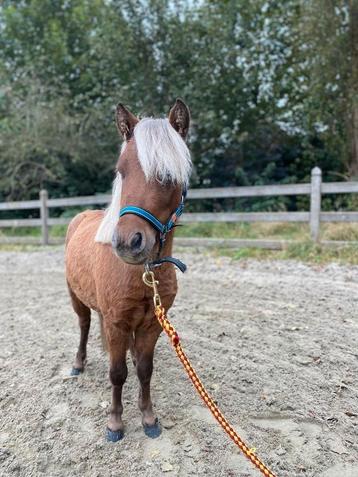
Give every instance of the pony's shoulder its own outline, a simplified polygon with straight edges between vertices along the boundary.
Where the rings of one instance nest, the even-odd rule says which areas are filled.
[[[74,217],[69,224],[67,231],[66,238],[66,246],[77,229],[82,223],[97,222],[101,221],[104,215],[104,210],[85,210]]]

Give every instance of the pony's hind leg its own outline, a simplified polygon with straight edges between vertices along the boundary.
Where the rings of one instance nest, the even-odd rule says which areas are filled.
[[[139,408],[142,413],[142,423],[145,434],[149,437],[154,438],[158,437],[161,433],[161,428],[157,418],[153,410],[150,388],[150,384],[153,370],[153,363],[154,349],[161,330],[156,322],[150,329],[136,330],[135,341],[136,369],[140,385],[140,389],[138,402]]]
[[[87,344],[90,327],[91,319],[91,310],[79,300],[69,286],[69,291],[72,303],[73,308],[78,316],[80,329],[80,340],[78,349],[75,357],[75,361],[70,375],[74,376],[79,375],[84,369],[86,361],[87,351]]]

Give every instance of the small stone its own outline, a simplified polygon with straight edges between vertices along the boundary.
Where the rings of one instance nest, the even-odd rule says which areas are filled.
[[[167,429],[172,429],[176,424],[175,422],[170,419],[161,419],[161,423],[164,428]]]
[[[7,442],[9,440],[10,436],[10,434],[5,432],[0,432],[0,445],[3,443]],[[347,415],[349,414],[347,413],[346,413]],[[1,446],[0,447],[1,450]]]
[[[286,449],[282,448],[284,447],[280,447],[276,450],[276,454],[279,456],[283,456],[282,455],[286,454]]]
[[[346,448],[339,439],[330,439],[328,443],[328,446],[331,451],[335,453],[340,455],[344,454],[348,454],[348,452]]]
[[[70,375],[66,376],[63,376],[63,382],[70,381],[72,381],[78,379],[79,376],[77,375]]]
[[[104,409],[105,409],[109,406],[109,402],[107,401],[104,401],[100,402],[100,407]]]
[[[87,467],[87,463],[83,462],[79,464],[78,469],[80,473],[80,475],[84,475],[86,471]]]
[[[169,463],[167,462],[163,462],[161,465],[161,470],[164,472],[171,472],[173,470],[173,466]]]
[[[304,366],[308,366],[308,365],[312,364],[312,359],[301,356],[299,357],[297,357],[296,360],[297,363]]]
[[[0,461],[4,460],[8,457],[10,456],[10,451],[8,449],[0,447]]]

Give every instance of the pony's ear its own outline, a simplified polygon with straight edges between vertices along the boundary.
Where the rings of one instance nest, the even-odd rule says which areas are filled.
[[[183,139],[185,139],[188,133],[190,121],[190,112],[187,106],[182,100],[178,98],[176,102],[169,112],[169,121],[173,128],[180,134]]]
[[[132,137],[134,128],[139,121],[137,117],[126,108],[123,104],[119,103],[116,108],[116,112],[115,117],[117,127],[119,132],[122,136],[125,141],[128,141]]]

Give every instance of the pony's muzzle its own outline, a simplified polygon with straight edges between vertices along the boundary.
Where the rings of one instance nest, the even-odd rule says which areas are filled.
[[[116,230],[113,236],[112,241],[112,246],[116,254],[126,262],[132,264],[140,264],[145,262],[151,252],[152,247],[147,239],[146,234],[142,231],[137,231],[133,232],[126,237]]]

